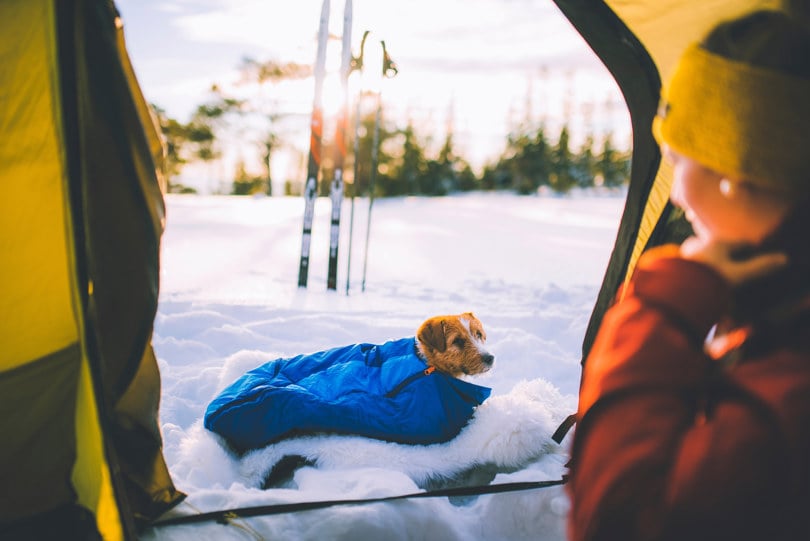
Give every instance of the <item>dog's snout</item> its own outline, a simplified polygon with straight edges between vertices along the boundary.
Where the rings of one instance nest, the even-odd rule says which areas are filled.
[[[494,362],[494,356],[491,354],[487,353],[482,356],[482,362],[486,365],[491,367]]]

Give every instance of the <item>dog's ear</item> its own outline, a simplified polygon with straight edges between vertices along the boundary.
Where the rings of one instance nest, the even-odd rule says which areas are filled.
[[[469,320],[469,328],[472,336],[483,341],[487,340],[486,339],[486,333],[481,322],[473,316],[473,318]]]
[[[431,318],[424,322],[420,327],[417,333],[417,339],[424,345],[439,352],[444,352],[446,349],[445,324],[441,318]]]

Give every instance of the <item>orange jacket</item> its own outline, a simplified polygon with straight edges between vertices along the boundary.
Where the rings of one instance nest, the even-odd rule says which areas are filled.
[[[751,287],[742,297],[708,266],[678,258],[669,246],[645,253],[623,298],[607,312],[584,369],[568,489],[572,505],[569,522],[571,540],[743,540],[810,539],[810,314],[807,291],[810,270],[805,229],[795,236],[799,261],[787,272]],[[705,338],[715,323],[727,321],[733,299],[737,317],[726,333],[706,345]],[[805,292],[803,298],[796,298],[797,289]]]

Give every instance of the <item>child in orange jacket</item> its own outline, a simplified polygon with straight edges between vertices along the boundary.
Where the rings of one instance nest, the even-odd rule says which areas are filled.
[[[695,234],[681,245],[650,250],[640,258],[632,280],[606,315],[584,368],[568,489],[572,505],[568,528],[572,540],[755,540],[810,539],[810,226],[810,34],[805,27],[780,12],[760,11],[717,26],[701,43],[686,49],[666,90],[653,129],[674,172],[671,200],[684,209]]]

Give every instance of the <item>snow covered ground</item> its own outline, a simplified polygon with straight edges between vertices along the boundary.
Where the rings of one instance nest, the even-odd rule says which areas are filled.
[[[344,204],[337,292],[326,289],[330,201],[321,198],[316,205],[308,289],[297,288],[303,208],[302,198],[167,196],[167,227],[162,248],[161,294],[154,339],[163,382],[161,412],[166,458],[177,487],[190,495],[172,514],[279,503],[389,496],[454,485],[559,479],[564,470],[568,440],[558,447],[549,437],[560,421],[576,407],[581,342],[614,240],[624,202],[623,194],[582,193],[565,197],[521,197],[505,194],[473,194],[443,198],[399,198],[374,201],[365,290],[361,292],[368,200],[357,199],[355,209],[350,291],[346,294],[350,201]],[[485,323],[490,351],[496,356],[495,369],[470,381],[493,388],[492,394],[457,438],[442,445],[408,446],[355,437],[322,435],[283,441],[236,459],[200,426],[205,407],[217,392],[245,371],[270,360],[357,342],[377,343],[414,334],[420,322],[431,315],[472,311]],[[564,539],[568,503],[562,488],[553,488],[465,498],[427,498],[348,506],[202,525],[168,526],[146,532],[144,540],[229,539],[463,540]],[[307,456],[315,465],[298,468],[291,478],[266,489],[261,487],[276,461],[288,454]]]

